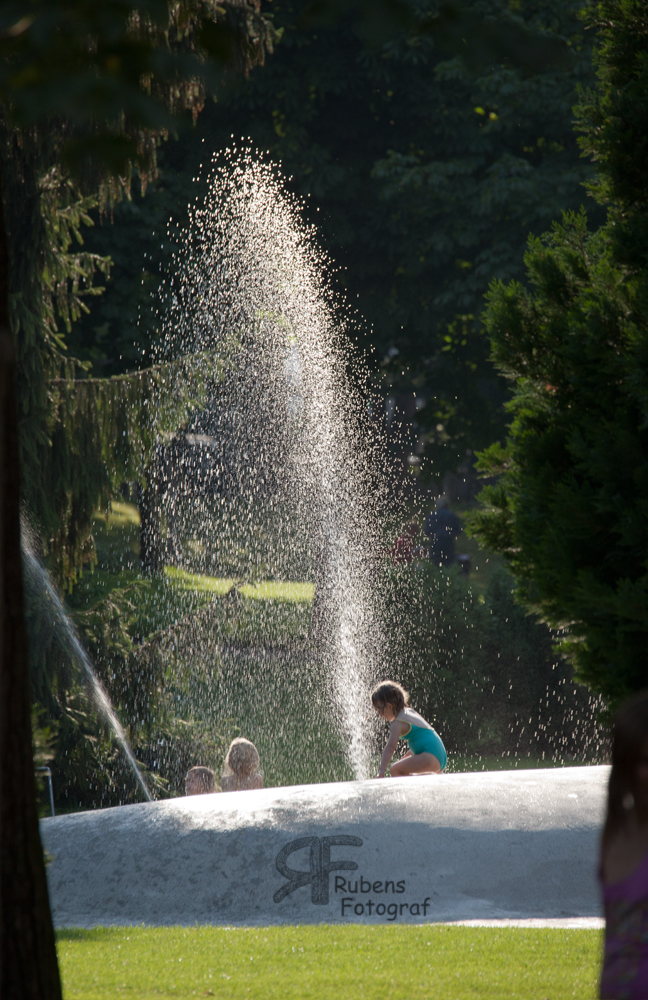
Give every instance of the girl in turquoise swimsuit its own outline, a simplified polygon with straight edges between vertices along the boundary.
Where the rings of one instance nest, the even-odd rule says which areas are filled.
[[[396,682],[383,681],[372,691],[371,700],[374,708],[382,718],[391,723],[389,739],[382,756],[380,767],[377,777],[383,778],[400,739],[405,738],[409,745],[409,750],[403,757],[392,765],[390,770],[391,776],[402,776],[433,773],[440,773],[447,765],[447,755],[441,739],[432,727],[413,709],[408,705],[409,694]]]

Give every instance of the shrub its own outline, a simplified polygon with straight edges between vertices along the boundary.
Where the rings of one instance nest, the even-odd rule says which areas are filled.
[[[554,651],[555,635],[513,601],[513,577],[503,571],[493,574],[483,597],[454,568],[445,572],[426,562],[389,571],[387,631],[392,637],[389,651],[390,669],[410,692],[413,705],[438,726],[448,748],[457,754],[599,760],[607,751],[596,717],[602,704],[583,687],[574,685],[569,664]]]

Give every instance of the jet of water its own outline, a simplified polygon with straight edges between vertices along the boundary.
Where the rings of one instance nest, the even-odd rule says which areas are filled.
[[[185,440],[210,442],[209,470],[204,456],[194,464],[194,497],[178,516],[185,480],[167,464],[161,491],[168,524],[194,523],[189,543],[208,565],[220,566],[229,555],[239,563],[229,576],[293,580],[299,558],[314,586],[322,697],[328,698],[353,771],[358,778],[368,777],[371,757],[366,722],[371,684],[377,679],[385,647],[381,630],[381,597],[376,568],[381,548],[381,478],[375,474],[379,436],[359,387],[366,383],[366,373],[350,349],[353,321],[348,308],[333,295],[327,274],[331,269],[304,217],[303,205],[289,193],[274,164],[266,163],[249,150],[232,149],[217,155],[207,169],[207,196],[196,201],[187,228],[178,235],[175,265],[162,290],[159,301],[165,358],[228,352],[232,363],[220,383],[214,385],[208,407],[194,418]],[[286,676],[286,704],[294,677]]]
[[[82,668],[97,706],[109,724],[132,769],[138,784],[147,801],[152,801],[152,797],[148,789],[128,741],[126,734],[114,711],[109,698],[97,677],[87,653],[79,639],[73,624],[68,616],[47,572],[35,555],[23,532],[22,552],[25,563],[31,576],[36,580],[47,595],[55,616],[62,629],[67,648],[73,658]]]

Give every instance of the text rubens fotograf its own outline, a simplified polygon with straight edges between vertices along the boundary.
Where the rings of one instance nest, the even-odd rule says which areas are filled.
[[[339,894],[341,916],[379,916],[391,922],[406,915],[426,918],[430,904],[430,896],[419,902],[394,901],[389,896],[405,894],[407,881],[379,880],[370,881],[362,876],[346,879],[341,876],[334,876],[334,893]]]
[[[335,898],[340,904],[340,916],[345,917],[376,917],[391,921],[407,916],[425,918],[431,905],[430,896],[420,901],[409,902],[393,899],[406,893],[406,880],[368,879],[362,874],[353,876],[332,874],[336,872],[357,872],[358,864],[355,860],[331,858],[331,848],[348,847],[357,848],[363,846],[363,839],[346,834],[321,837],[312,836],[299,838],[284,845],[277,855],[276,868],[287,881],[273,894],[274,903],[279,903],[299,889],[310,888],[311,902],[316,905],[328,905],[331,901],[331,876],[333,876],[333,891]],[[288,859],[295,853],[308,848],[308,869],[296,869],[289,866]]]

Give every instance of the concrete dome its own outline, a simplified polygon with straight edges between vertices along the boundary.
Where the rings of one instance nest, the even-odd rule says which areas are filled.
[[[457,774],[274,788],[248,792],[210,794],[43,819],[41,826],[44,845],[53,858],[48,873],[52,907],[56,926],[213,924],[224,925],[336,922],[396,923],[463,920],[597,917],[601,911],[595,873],[609,767],[574,768]]]

